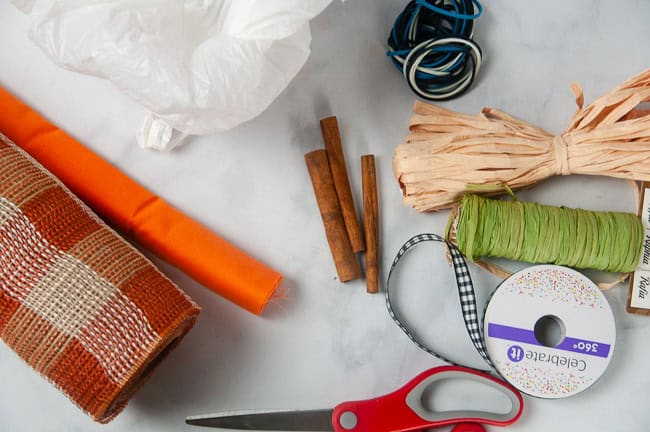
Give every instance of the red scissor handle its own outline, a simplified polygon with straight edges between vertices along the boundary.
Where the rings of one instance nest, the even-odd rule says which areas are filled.
[[[396,391],[384,396],[363,401],[345,402],[334,408],[332,422],[335,432],[399,432],[418,431],[433,427],[455,424],[459,424],[455,432],[478,430],[476,424],[484,424],[504,426],[514,423],[521,415],[523,408],[523,399],[520,393],[512,386],[490,375],[466,368],[454,366],[443,366],[427,370]],[[476,381],[496,389],[508,396],[511,403],[510,411],[504,414],[467,410],[436,412],[425,406],[422,401],[423,394],[443,379],[459,379]],[[458,423],[468,423],[473,425],[462,425]]]

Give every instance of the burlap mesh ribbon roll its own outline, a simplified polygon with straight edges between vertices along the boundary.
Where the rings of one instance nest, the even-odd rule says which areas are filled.
[[[541,129],[493,108],[485,108],[475,117],[416,101],[410,123],[410,133],[395,152],[393,162],[394,173],[402,190],[405,204],[411,205],[419,211],[432,211],[451,207],[469,188],[473,192],[503,190],[502,184],[517,189],[532,185],[550,176],[576,174],[601,175],[640,181],[650,181],[650,112],[639,108],[640,104],[650,100],[650,69],[632,78],[583,109],[583,96],[581,88],[575,83],[572,87],[579,107],[569,126],[561,135],[555,136]]]
[[[50,381],[96,421],[108,422],[124,408],[129,398],[139,388],[155,366],[180,340],[195,322],[199,308],[143,256],[102,222],[55,178],[4,136],[0,135],[0,336],[23,360]]]

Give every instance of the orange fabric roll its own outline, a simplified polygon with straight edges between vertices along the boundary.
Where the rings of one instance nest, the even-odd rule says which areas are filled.
[[[201,284],[253,313],[260,314],[282,279],[279,273],[256,260],[156,196],[51,123],[0,86],[0,131],[22,148],[62,181],[68,188],[103,218],[163,259],[181,269]]]

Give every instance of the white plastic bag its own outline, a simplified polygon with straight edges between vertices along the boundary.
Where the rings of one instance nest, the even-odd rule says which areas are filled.
[[[31,36],[54,61],[65,68],[107,79],[144,106],[149,112],[138,135],[138,142],[145,147],[167,150],[177,145],[189,134],[204,134],[230,129],[257,116],[268,107],[302,67],[309,55],[310,35],[309,20],[322,11],[332,0],[11,0],[32,19]]]

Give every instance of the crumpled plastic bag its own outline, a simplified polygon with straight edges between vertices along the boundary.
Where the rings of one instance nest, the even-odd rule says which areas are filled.
[[[321,12],[332,0],[11,0],[15,5],[30,16],[32,23],[30,36],[56,63],[65,68],[107,79],[149,110],[137,135],[139,144],[145,147],[168,150],[181,143],[186,136],[194,134],[201,135],[230,129],[261,114],[285,88],[307,60],[311,39],[309,20]]]

